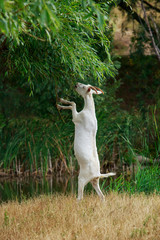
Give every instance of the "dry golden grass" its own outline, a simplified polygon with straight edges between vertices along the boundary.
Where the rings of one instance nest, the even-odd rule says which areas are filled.
[[[110,193],[106,198],[105,202],[101,202],[96,195],[89,195],[84,197],[84,200],[78,203],[75,196],[43,196],[30,200],[25,201],[20,204],[17,202],[12,202],[0,205],[0,239],[7,240],[36,240],[34,239],[43,240],[57,240],[62,239],[66,240],[70,239],[89,240],[122,240],[136,239],[141,240],[145,239],[160,240],[160,196],[156,195],[144,196],[146,195],[134,195],[130,196],[125,194]]]

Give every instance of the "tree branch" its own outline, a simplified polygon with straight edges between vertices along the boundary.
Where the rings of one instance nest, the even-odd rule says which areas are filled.
[[[154,26],[157,37],[157,39],[159,42],[160,44],[160,36],[158,28],[156,23],[151,15],[148,17],[152,20],[153,26]]]
[[[143,26],[146,31],[150,34],[148,26],[146,21],[142,17],[137,14],[137,12],[133,11],[131,7],[125,2],[127,1],[121,0],[120,0],[118,4],[118,5],[121,9],[126,11],[128,14],[129,15],[141,25]],[[152,33],[153,39],[157,36],[157,32],[155,31],[157,31],[154,27],[153,29],[150,25],[150,29]]]
[[[145,22],[144,19],[139,16],[136,12],[132,10],[130,6],[123,0],[121,0],[119,4],[117,5],[120,7],[124,10],[130,15],[131,15],[133,19],[134,19],[141,24],[142,24],[146,27],[147,27]]]
[[[158,12],[160,12],[160,9],[152,5],[151,4],[144,0],[143,2],[152,9]]]
[[[146,12],[143,2],[143,0],[141,0],[141,6],[144,13],[144,17],[146,24],[147,24],[150,36],[153,46],[154,49],[159,61],[160,61],[160,50],[157,46],[155,42],[155,41],[151,28],[148,18]]]

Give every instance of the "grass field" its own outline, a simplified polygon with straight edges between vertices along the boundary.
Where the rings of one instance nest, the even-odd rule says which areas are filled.
[[[25,201],[25,199],[22,203],[14,202],[5,203],[0,206],[0,239],[7,240],[24,240],[33,240],[37,239],[42,240],[57,240],[61,239],[66,240],[70,239],[97,240],[125,240],[134,239],[141,240],[145,239],[150,240],[160,240],[160,196],[154,194],[149,196],[142,194],[137,195],[119,194],[112,192],[106,196],[105,202],[101,202],[96,195],[86,195],[83,201],[77,202],[75,196],[66,196],[62,195],[52,196],[41,196],[41,197]]]

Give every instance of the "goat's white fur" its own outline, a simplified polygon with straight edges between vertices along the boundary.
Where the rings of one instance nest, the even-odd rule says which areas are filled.
[[[68,101],[61,98],[60,102],[64,104],[68,104],[70,106],[65,106],[57,105],[57,109],[71,109],[72,113],[73,121],[75,125],[74,151],[77,159],[80,166],[80,171],[78,179],[78,200],[81,200],[83,197],[83,191],[86,184],[90,181],[100,198],[104,199],[104,196],[100,189],[99,184],[99,178],[109,177],[115,175],[115,173],[111,173],[103,174],[100,173],[100,165],[97,150],[96,143],[97,121],[96,117],[95,110],[94,100],[92,94],[100,94],[102,93],[100,89],[90,85],[86,85],[79,83],[75,86],[77,93],[84,98],[84,107],[81,112],[77,112],[76,107],[76,103]]]

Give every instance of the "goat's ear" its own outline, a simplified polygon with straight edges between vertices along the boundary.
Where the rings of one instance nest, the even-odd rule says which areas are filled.
[[[87,93],[95,94],[99,94],[97,92],[97,89],[96,91],[91,87],[90,86],[87,90]]]
[[[103,93],[104,94],[103,92],[96,89],[94,90],[92,90],[93,95],[94,94],[97,94],[98,95]]]
[[[94,94],[99,94],[97,95],[102,94],[102,92],[97,90],[97,92],[94,91]],[[104,93],[103,92],[103,94],[104,94]]]
[[[94,86],[93,88],[96,92],[96,94],[104,94],[104,92],[99,88]]]
[[[88,93],[94,94],[93,93],[97,94],[97,89],[95,87],[91,86],[89,86],[87,90],[87,94]]]
[[[87,93],[91,92],[91,88],[90,86],[87,90]]]
[[[96,87],[90,86],[89,88],[88,86],[87,93],[91,92],[93,94],[102,94],[103,93],[104,95],[104,92],[100,89]]]

